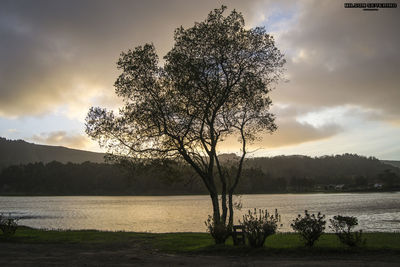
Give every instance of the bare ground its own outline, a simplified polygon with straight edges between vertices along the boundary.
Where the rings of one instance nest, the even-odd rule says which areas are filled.
[[[188,255],[179,255],[162,253],[153,249],[133,244],[108,245],[68,244],[31,244],[9,243],[0,243],[0,266],[326,266],[396,266],[400,266],[400,255],[385,253],[370,255],[349,255],[323,256],[319,255],[314,257],[288,256],[248,256],[244,257],[224,256]]]

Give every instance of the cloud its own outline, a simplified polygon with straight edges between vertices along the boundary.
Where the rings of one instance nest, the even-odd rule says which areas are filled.
[[[248,147],[251,150],[260,148],[271,149],[289,146],[294,146],[309,142],[318,141],[330,138],[342,132],[343,128],[336,122],[329,120],[320,125],[315,125],[306,120],[301,120],[299,119],[302,114],[311,113],[313,110],[309,108],[277,105],[271,111],[277,115],[276,123],[278,127],[277,131],[273,132],[272,134],[266,133],[261,133],[259,139]],[[237,137],[232,136],[226,139],[221,145],[220,149],[230,151],[238,151],[241,147]]]
[[[40,0],[36,1],[2,1],[0,12],[0,37],[2,41],[0,50],[0,117],[17,117],[29,115],[40,115],[69,105],[75,114],[78,109],[87,111],[90,106],[105,103],[114,108],[119,103],[114,94],[113,84],[118,74],[115,63],[121,51],[149,42],[154,42],[161,58],[172,47],[174,29],[182,25],[191,26],[196,21],[203,20],[211,9],[216,8],[225,3],[231,8],[236,8],[244,12],[247,18],[251,18],[250,14],[259,1],[252,1],[250,5],[239,0],[229,1],[182,1],[178,0],[168,1],[128,1],[124,0],[114,1],[101,0],[97,1],[85,0],[81,1],[52,1]]]
[[[71,148],[82,149],[86,148],[89,144],[90,142],[89,138],[83,135],[79,134],[72,134],[68,133],[65,131],[57,131],[53,132],[42,133],[39,135],[35,135],[30,138],[32,141],[41,144],[43,144],[61,146],[65,146]]]
[[[400,36],[397,32],[400,25],[398,9],[385,9],[368,13],[358,9],[345,9],[342,1],[297,1],[299,9],[295,20],[291,21],[284,32],[279,35],[277,42],[284,51],[288,60],[287,71],[291,82],[280,84],[273,94],[274,98],[280,102],[317,107],[330,107],[348,105],[358,106],[364,109],[372,109],[382,112],[382,118],[392,120],[400,116],[400,106],[398,102],[400,95],[399,85],[400,81]]]
[[[272,93],[272,99],[276,107],[273,111],[277,116],[278,131],[272,135],[265,134],[263,140],[253,146],[280,147],[290,148],[300,144],[309,144],[314,141],[329,139],[349,130],[348,126],[366,128],[366,121],[384,121],[394,127],[400,127],[399,85],[400,81],[400,36],[397,32],[400,25],[398,17],[399,9],[383,9],[377,12],[364,12],[358,9],[344,9],[342,1],[243,1],[239,0],[219,1],[150,0],[146,1],[120,0],[22,1],[3,0],[0,9],[0,117],[15,118],[53,113],[82,122],[90,106],[104,106],[114,109],[121,104],[114,94],[113,84],[119,72],[115,64],[121,51],[149,42],[154,42],[160,58],[173,46],[173,31],[178,26],[190,27],[194,22],[203,20],[210,10],[224,4],[230,9],[236,8],[244,14],[248,27],[263,25],[276,37],[277,47],[286,54],[288,83],[280,83]],[[70,133],[72,129],[57,132],[47,128],[47,133],[34,136],[36,142],[79,147],[85,146],[84,137]],[[235,138],[224,147],[238,149]],[[7,125],[6,129],[16,127]]]
[[[385,120],[385,116],[384,116],[382,111],[374,109],[366,109],[360,106],[346,105],[340,106],[317,108],[305,110],[301,113],[297,113],[296,120],[301,123],[305,123],[310,124],[315,127],[320,127],[325,126],[333,123],[339,125],[344,128],[352,129],[356,125],[360,126],[369,122],[372,122]]]
[[[296,145],[308,142],[326,139],[331,137],[339,133],[341,129],[338,125],[332,124],[325,125],[321,127],[315,127],[309,124],[305,123],[299,123],[293,121],[289,122],[280,123],[277,132],[269,136],[265,136],[262,141],[252,146],[256,146],[258,145],[265,148],[273,148],[287,146]]]
[[[249,146],[249,150],[258,149],[258,148],[269,149],[284,147],[289,146],[293,146],[309,142],[319,141],[330,138],[341,132],[342,128],[335,124],[330,124],[319,127],[315,127],[310,124],[304,123],[300,123],[294,120],[283,122],[278,123],[279,126],[277,131],[272,134],[265,133],[260,135],[260,141],[255,142]],[[239,151],[241,148],[241,144],[237,141],[238,137],[231,136],[222,142],[220,146],[220,151]]]

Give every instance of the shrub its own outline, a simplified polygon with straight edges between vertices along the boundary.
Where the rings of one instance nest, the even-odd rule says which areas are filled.
[[[205,221],[205,223],[207,227],[208,232],[210,233],[214,240],[216,244],[224,244],[226,240],[231,234],[231,225],[227,225],[223,222],[215,222],[213,217],[209,214],[207,221]]]
[[[243,217],[243,222],[240,222],[243,227],[244,225],[244,230],[246,233],[247,238],[249,242],[250,246],[255,248],[263,246],[267,237],[276,233],[278,225],[277,223],[281,220],[276,208],[274,215],[269,214],[267,210],[264,211],[260,209],[258,213],[255,208],[253,213],[250,209]]]
[[[297,218],[293,220],[291,226],[295,231],[299,233],[304,241],[306,246],[312,247],[314,244],[324,232],[325,228],[326,221],[324,219],[326,217],[319,212],[316,217],[315,214],[309,214],[307,210],[305,210],[304,218],[299,214]]]
[[[14,235],[17,229],[18,225],[17,226],[17,221],[16,219],[9,216],[8,218],[4,217],[1,213],[0,218],[0,228],[3,233],[3,236],[7,239],[8,239],[13,235]]]
[[[353,228],[358,225],[358,220],[356,217],[350,216],[344,216],[338,215],[333,217],[333,219],[330,219],[331,226],[328,227],[335,231],[336,236],[339,238],[340,242],[351,247],[355,247],[363,243],[365,243],[365,238],[363,241],[362,236],[362,230],[357,231],[353,232]]]

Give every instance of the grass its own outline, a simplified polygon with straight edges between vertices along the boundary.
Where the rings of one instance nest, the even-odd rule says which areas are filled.
[[[140,240],[151,239],[154,234],[127,232],[113,232],[109,231],[87,230],[50,230],[38,229],[22,226],[17,230],[15,235],[9,240],[5,240],[0,235],[0,241],[22,243],[47,243],[70,244],[80,243],[87,244],[95,244],[118,243],[125,243]]]
[[[334,234],[325,234],[321,236],[320,240],[316,242],[313,248],[305,248],[298,235],[293,233],[279,233],[267,238],[264,248],[259,249],[255,249],[245,246],[237,247],[233,246],[231,239],[228,239],[225,245],[215,245],[210,235],[205,233],[164,233],[160,234],[148,233],[122,232],[113,232],[90,230],[42,230],[25,227],[19,227],[15,235],[10,240],[6,240],[0,236],[0,242],[25,243],[36,244],[50,243],[59,244],[86,244],[109,245],[129,245],[133,244],[149,248],[168,253],[181,253],[217,255],[272,255],[281,254],[297,256],[324,255],[330,255],[346,253],[366,254],[383,253],[381,252],[395,254],[400,253],[400,233],[364,233],[364,236],[367,240],[366,245],[359,248],[349,248],[341,244]]]

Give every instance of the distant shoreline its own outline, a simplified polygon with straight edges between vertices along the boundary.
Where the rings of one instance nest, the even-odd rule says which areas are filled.
[[[137,194],[133,195],[121,194],[78,194],[74,195],[74,194],[63,195],[41,194],[30,195],[20,194],[0,194],[0,197],[118,197],[129,197],[136,196],[140,197],[145,196],[151,197],[174,196],[208,196],[208,194]],[[284,192],[262,193],[242,193],[234,194],[239,196],[242,195],[280,195],[284,194],[291,195],[295,194],[298,195],[305,194],[309,195],[318,194],[355,194],[378,193],[396,193],[400,192],[400,189],[396,189],[394,190],[390,190],[360,191],[324,191],[302,192]]]

